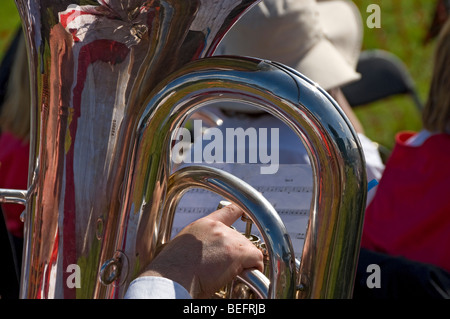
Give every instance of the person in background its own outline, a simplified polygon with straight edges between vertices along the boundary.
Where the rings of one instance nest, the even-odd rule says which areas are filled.
[[[27,189],[29,150],[30,104],[30,95],[27,54],[21,28],[17,33],[2,63],[4,82],[2,79],[2,101],[0,117],[0,188],[17,189]],[[5,224],[16,275],[18,281],[20,274],[23,240],[23,224],[19,218],[25,206],[15,204],[2,204],[1,209]],[[19,283],[7,284],[5,288],[2,282],[2,289],[8,289],[15,290]]]
[[[396,137],[396,144],[386,166],[373,200],[367,208],[362,243],[362,247],[392,255],[400,255],[409,259],[432,264],[450,271],[450,255],[447,251],[446,243],[450,242],[450,202],[448,198],[448,182],[450,178],[450,171],[448,167],[450,160],[450,24],[448,20],[441,32],[436,48],[433,73],[427,102],[422,114],[423,129],[419,132],[399,132]]]
[[[423,129],[419,132],[399,132],[396,136],[396,143],[391,155],[386,163],[385,169],[373,199],[367,208],[363,230],[359,269],[357,275],[356,295],[361,298],[406,298],[410,297],[450,299],[450,256],[447,245],[450,241],[450,201],[448,197],[450,174],[448,167],[450,160],[450,22],[448,19],[442,29],[435,48],[434,66],[428,99],[422,114]],[[366,289],[367,267],[370,263],[378,265],[382,271],[378,289]]]

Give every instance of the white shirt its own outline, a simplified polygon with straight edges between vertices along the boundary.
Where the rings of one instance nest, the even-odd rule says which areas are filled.
[[[163,277],[142,276],[132,281],[125,294],[124,299],[192,299],[191,295],[188,292],[185,288],[176,282]]]

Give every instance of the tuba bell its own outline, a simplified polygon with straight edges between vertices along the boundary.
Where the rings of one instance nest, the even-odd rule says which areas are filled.
[[[270,298],[351,298],[360,242],[367,186],[362,148],[350,123],[337,104],[329,95],[300,73],[279,63],[246,57],[211,57],[220,40],[238,19],[260,0],[132,0],[128,1],[112,0],[84,1],[76,0],[16,0],[27,42],[32,90],[30,164],[27,190],[0,189],[0,201],[24,204],[24,246],[20,293],[20,298],[122,298],[129,284],[154,257],[158,248],[168,241],[175,207],[181,196],[191,187],[202,187],[218,193],[239,205],[261,229],[270,229],[263,237],[268,246],[271,268],[267,282],[256,273],[242,274],[242,280],[260,291],[259,296]],[[221,101],[244,101],[260,108],[284,121],[303,141],[310,157],[314,180],[309,222],[300,266],[296,267],[291,245],[283,225],[270,203],[250,187],[225,172],[198,166],[171,173],[170,142],[176,131],[205,104]],[[80,276],[80,286],[69,285],[74,267]]]

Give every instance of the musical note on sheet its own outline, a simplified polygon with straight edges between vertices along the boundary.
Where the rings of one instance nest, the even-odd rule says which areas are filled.
[[[300,259],[301,253],[303,249],[304,240],[309,217],[309,210],[312,197],[312,184],[313,186],[311,166],[304,164],[280,164],[278,172],[272,175],[260,175],[260,164],[234,164],[215,164],[211,166],[224,170],[242,179],[264,195],[267,200],[271,203],[280,216],[292,240],[296,258]],[[192,189],[186,193],[180,201],[175,214],[172,232],[173,237],[186,226],[190,223],[197,219],[207,215],[216,209],[219,203],[223,198],[215,193],[202,189]],[[239,220],[233,225],[240,232],[245,232],[245,223]],[[255,235],[261,235],[254,225],[252,229]]]

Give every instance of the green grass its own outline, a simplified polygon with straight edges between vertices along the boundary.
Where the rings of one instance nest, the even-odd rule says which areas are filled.
[[[421,99],[425,101],[431,74],[431,59],[434,43],[424,45],[423,40],[431,21],[436,1],[422,0],[353,0],[360,9],[364,24],[369,15],[366,11],[368,4],[378,4],[381,9],[381,29],[370,29],[366,26],[364,30],[364,38],[363,49],[383,49],[392,52],[405,62],[416,84]],[[420,115],[408,97],[396,97],[356,109],[356,114],[363,124],[368,137],[390,148],[393,146],[395,133],[402,130],[419,130],[421,126]],[[13,0],[1,0],[0,9],[0,55],[2,55],[19,23],[18,13]]]
[[[19,17],[17,9],[13,0],[1,0],[0,9],[0,57],[3,57],[4,53],[10,42],[12,37],[17,29],[20,25]]]
[[[360,9],[365,27],[363,49],[381,49],[389,51],[398,56],[406,65],[416,85],[421,101],[426,102],[431,73],[434,42],[425,45],[423,41],[431,22],[435,7],[437,1],[421,0],[354,0]],[[400,96],[391,98],[362,107],[355,110],[358,117],[364,126],[368,137],[390,148],[393,146],[395,134],[399,131],[406,130],[416,131],[421,129],[421,122],[420,115],[409,97]],[[366,12],[368,4],[379,4],[381,11],[381,28],[369,29],[365,23],[370,14]]]

